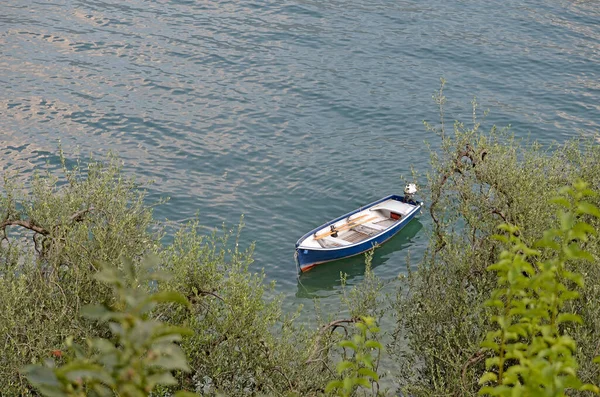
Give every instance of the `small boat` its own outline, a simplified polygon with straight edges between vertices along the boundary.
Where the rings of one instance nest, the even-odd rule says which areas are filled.
[[[300,271],[304,272],[319,264],[360,254],[378,245],[382,244],[396,234],[416,216],[421,210],[423,203],[414,201],[413,197],[417,187],[413,184],[408,184],[404,190],[405,196],[390,195],[379,200],[334,219],[302,236],[296,244],[296,261]]]

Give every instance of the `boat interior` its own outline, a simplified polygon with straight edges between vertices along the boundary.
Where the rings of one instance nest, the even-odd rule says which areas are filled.
[[[416,207],[410,204],[401,202],[393,199],[389,199],[374,206],[355,213],[330,225],[323,227],[307,238],[299,245],[299,248],[336,248],[358,243],[368,239],[377,235],[388,229],[396,223],[400,221]]]

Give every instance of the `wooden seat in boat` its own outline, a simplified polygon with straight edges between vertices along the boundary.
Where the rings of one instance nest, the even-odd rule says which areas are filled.
[[[325,231],[314,235],[314,239],[317,240],[324,238],[329,237],[333,234],[346,230],[350,229],[356,226],[366,223],[371,222],[377,219],[377,216],[373,216],[369,214],[364,214],[354,219],[349,219],[347,223],[339,226],[332,230]]]
[[[368,235],[372,236],[379,233],[384,230],[385,230],[385,228],[372,224],[367,224],[363,225],[359,225],[351,229]]]
[[[347,245],[350,245],[351,243],[342,239],[333,237],[331,236],[326,236],[316,240],[321,246],[321,247],[326,248],[339,247]]]
[[[377,230],[379,232],[384,230],[387,229],[387,226],[384,226],[377,223],[369,223],[361,226],[365,226],[369,228]],[[381,222],[381,221],[382,220],[378,221]]]

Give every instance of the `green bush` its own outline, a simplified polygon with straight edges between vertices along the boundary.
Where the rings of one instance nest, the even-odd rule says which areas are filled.
[[[325,390],[326,393],[334,393],[339,396],[348,397],[363,390],[365,396],[366,390],[370,391],[370,395],[379,395],[379,376],[377,373],[380,355],[384,347],[373,337],[380,331],[372,317],[363,317],[355,323],[358,332],[350,339],[342,340],[339,344],[339,346],[352,352],[352,356],[337,363],[337,371],[342,379],[330,381]],[[376,357],[371,356],[373,352],[376,352]]]
[[[198,234],[197,224],[192,224],[176,233],[173,243],[162,252],[161,257],[168,271],[173,272],[174,278],[160,287],[179,291],[190,300],[192,307],[191,311],[180,309],[161,312],[162,318],[194,328],[194,335],[186,339],[182,345],[192,369],[189,374],[182,374],[181,381],[185,387],[191,388],[204,395],[213,395],[220,392],[229,396],[242,395],[252,395],[257,393],[310,395],[323,388],[330,376],[322,370],[325,363],[318,361],[308,362],[316,334],[295,325],[295,314],[283,315],[279,296],[268,300],[264,294],[272,294],[273,284],[265,286],[263,273],[250,273],[248,267],[252,261],[252,247],[245,251],[238,250],[238,235],[234,244],[228,244],[232,232],[228,231],[203,237]]]
[[[488,384],[480,389],[480,394],[495,396],[565,396],[565,389],[599,391],[598,387],[583,383],[576,374],[579,365],[573,355],[576,350],[576,342],[564,329],[565,324],[582,322],[581,316],[565,311],[566,303],[580,297],[576,289],[584,286],[583,275],[567,270],[567,263],[578,260],[593,262],[594,258],[580,246],[598,233],[586,222],[586,218],[600,218],[600,209],[584,200],[595,195],[582,181],[572,187],[563,189],[564,195],[552,200],[563,207],[559,212],[560,228],[546,230],[543,238],[535,244],[538,249],[530,248],[521,240],[519,228],[505,224],[500,227],[507,234],[495,236],[508,247],[500,254],[499,261],[487,268],[498,276],[497,286],[485,304],[492,309],[495,329],[488,332],[482,345],[491,355],[486,361],[487,372],[480,378],[479,384]],[[545,249],[551,257],[542,262],[537,260]]]
[[[175,373],[178,385],[157,385],[153,395],[169,395],[180,387],[207,395],[222,393],[229,395],[319,395],[332,377],[332,348],[339,339],[338,333],[330,333],[327,324],[316,330],[297,324],[298,313],[282,314],[280,297],[272,297],[272,285],[264,283],[264,274],[251,271],[252,249],[240,250],[237,241],[230,241],[231,232],[224,230],[202,237],[195,222],[175,230],[172,244],[162,245],[162,226],[152,219],[152,207],[146,204],[145,193],[135,181],[122,175],[119,160],[112,156],[107,163],[91,162],[86,166],[66,167],[64,158],[59,177],[50,172],[35,175],[23,185],[6,176],[0,200],[1,233],[0,256],[0,387],[3,395],[36,395],[35,391],[19,371],[24,365],[40,363],[60,352],[67,352],[65,340],[81,345],[98,338],[108,339],[114,334],[106,322],[97,323],[79,315],[82,306],[103,304],[111,307],[121,298],[95,278],[98,261],[113,264],[122,271],[121,258],[132,258],[134,268],[147,253],[154,253],[160,258],[161,268],[174,276],[167,282],[139,286],[152,292],[176,291],[190,301],[189,309],[174,305],[161,305],[150,312],[151,317],[167,324],[182,325],[191,329],[194,334],[179,343],[188,360],[189,371]],[[61,369],[71,356],[53,357]]]
[[[396,377],[404,394],[415,396],[452,395],[477,395],[479,388],[478,381],[485,370],[485,352],[479,347],[488,330],[493,327],[488,310],[483,304],[496,287],[496,275],[485,270],[495,262],[505,246],[493,238],[500,223],[519,225],[522,242],[529,247],[543,237],[546,230],[557,228],[559,223],[549,202],[559,188],[580,179],[596,188],[600,175],[600,147],[591,140],[575,140],[545,148],[534,142],[516,140],[506,132],[493,128],[487,133],[481,133],[479,122],[475,119],[471,129],[455,122],[453,133],[438,131],[442,143],[441,150],[432,154],[432,172],[428,175],[430,198],[428,204],[433,223],[430,244],[417,271],[409,271],[403,278],[394,310],[398,318],[395,343],[392,352],[397,359],[399,367]],[[584,325],[562,324],[578,345],[574,356],[579,364],[578,376],[585,383],[598,384],[600,372],[592,359],[597,355],[600,338],[600,306],[596,300],[600,290],[600,270],[596,259],[591,263],[579,260],[569,263],[568,270],[582,275],[587,283],[579,290],[580,298],[566,303],[565,310],[582,318]],[[599,239],[591,238],[582,247],[597,259],[600,254]],[[600,221],[589,218],[588,223],[597,231],[600,227]],[[543,251],[540,261],[548,260],[550,253]],[[599,199],[589,198],[590,203],[599,206]]]
[[[167,281],[170,275],[157,269],[159,264],[153,257],[147,257],[138,270],[131,260],[123,260],[123,271],[104,263],[94,279],[112,286],[117,298],[112,307],[98,304],[82,307],[83,317],[103,323],[107,322],[112,334],[111,339],[95,338],[87,341],[88,352],[81,347],[68,342],[75,356],[62,366],[55,366],[54,360],[46,360],[45,365],[29,365],[23,370],[28,379],[44,396],[51,397],[115,396],[130,397],[147,397],[158,385],[178,385],[172,372],[177,371],[188,372],[189,368],[184,353],[178,344],[184,335],[189,336],[193,332],[188,328],[170,326],[151,317],[150,313],[160,304],[176,303],[185,307],[190,305],[185,297],[175,291],[146,292],[145,285]],[[176,397],[188,397],[196,394],[177,392]]]
[[[143,190],[132,180],[122,176],[118,160],[112,157],[107,164],[92,162],[86,167],[62,168],[62,176],[36,174],[24,187],[6,177],[0,199],[0,318],[0,390],[7,395],[32,395],[36,393],[19,371],[24,365],[40,363],[52,355],[61,372],[73,357],[63,343],[87,345],[88,341],[106,339],[114,335],[109,326],[78,315],[84,305],[118,305],[120,296],[95,278],[98,260],[120,266],[122,256],[132,258],[134,268],[146,254],[153,252],[160,258],[160,267],[173,275],[169,281],[139,286],[149,294],[176,291],[191,303],[188,307],[166,304],[154,307],[147,319],[190,328],[193,334],[177,343],[186,355],[189,371],[174,372],[177,385],[158,381],[152,395],[170,395],[180,387],[205,395],[322,395],[328,382],[339,377],[331,368],[341,353],[334,348],[341,339],[352,340],[350,324],[367,315],[380,321],[389,306],[380,282],[367,265],[364,282],[342,295],[348,319],[318,318],[323,323],[317,331],[296,323],[298,313],[283,314],[280,297],[273,295],[272,285],[264,282],[264,274],[251,271],[252,248],[238,249],[239,232],[223,230],[203,237],[196,221],[179,228],[168,246],[161,243],[161,225],[154,221]],[[451,135],[441,130],[442,151],[432,154],[432,171],[429,176],[429,211],[433,221],[430,245],[417,272],[408,270],[393,306],[398,323],[386,359],[397,358],[396,380],[404,394],[414,396],[453,395],[475,396],[480,390],[479,380],[494,382],[492,375],[514,367],[515,357],[487,362],[495,343],[501,346],[498,331],[505,332],[503,341],[513,343],[508,326],[502,329],[487,302],[490,292],[499,288],[497,275],[487,270],[511,246],[521,247],[511,252],[513,260],[552,230],[560,230],[566,218],[556,218],[553,206],[548,204],[558,188],[579,179],[596,189],[600,174],[600,147],[591,140],[575,140],[549,148],[516,139],[494,128],[487,134],[481,133],[477,119],[471,129],[457,122]],[[573,283],[564,280],[570,274],[580,274],[586,282],[577,289],[579,299],[562,299],[560,311],[580,317],[582,324],[555,320],[552,336],[566,348],[559,357],[569,358],[567,367],[584,384],[599,384],[600,370],[594,363],[600,341],[600,293],[599,240],[591,234],[581,241],[581,249],[594,258],[591,263],[579,258],[567,260],[554,285],[572,291]],[[509,244],[494,238],[499,223],[518,225],[518,236]],[[536,264],[552,263],[557,251],[548,245],[535,250]],[[580,213],[589,227],[578,232],[599,230],[600,220]],[[597,195],[584,198],[591,208],[600,205]],[[496,332],[484,349],[481,344],[490,330]],[[532,283],[537,273],[518,279],[524,283]],[[532,342],[537,334],[533,331],[521,338]],[[512,316],[510,325],[518,324],[522,317]],[[354,362],[356,371],[363,365],[356,355]],[[571,389],[570,395],[583,395],[585,391]],[[382,374],[390,370],[363,367]],[[532,263],[532,255],[519,264]],[[555,239],[573,239],[555,234]]]
[[[79,166],[70,170],[63,166],[61,179],[49,173],[37,174],[24,186],[19,186],[14,179],[5,176],[3,193],[0,197],[0,212],[2,240],[0,247],[0,375],[0,390],[8,395],[23,395],[28,393],[29,386],[18,370],[25,364],[34,363],[49,355],[53,349],[60,348],[64,340],[71,335],[77,341],[93,336],[108,336],[108,328],[96,325],[78,315],[82,306],[96,302],[110,302],[113,297],[111,290],[91,277],[96,271],[95,260],[117,263],[121,255],[136,258],[154,249],[161,235],[150,231],[154,225],[151,209],[144,204],[144,192],[138,189],[134,181],[121,177],[119,161],[112,157],[107,164],[92,162],[84,170]]]

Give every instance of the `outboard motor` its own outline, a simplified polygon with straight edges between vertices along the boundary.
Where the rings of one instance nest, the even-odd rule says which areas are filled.
[[[404,201],[407,202],[412,202],[414,198],[414,196],[417,192],[417,189],[416,184],[412,183],[405,185],[404,192]]]

